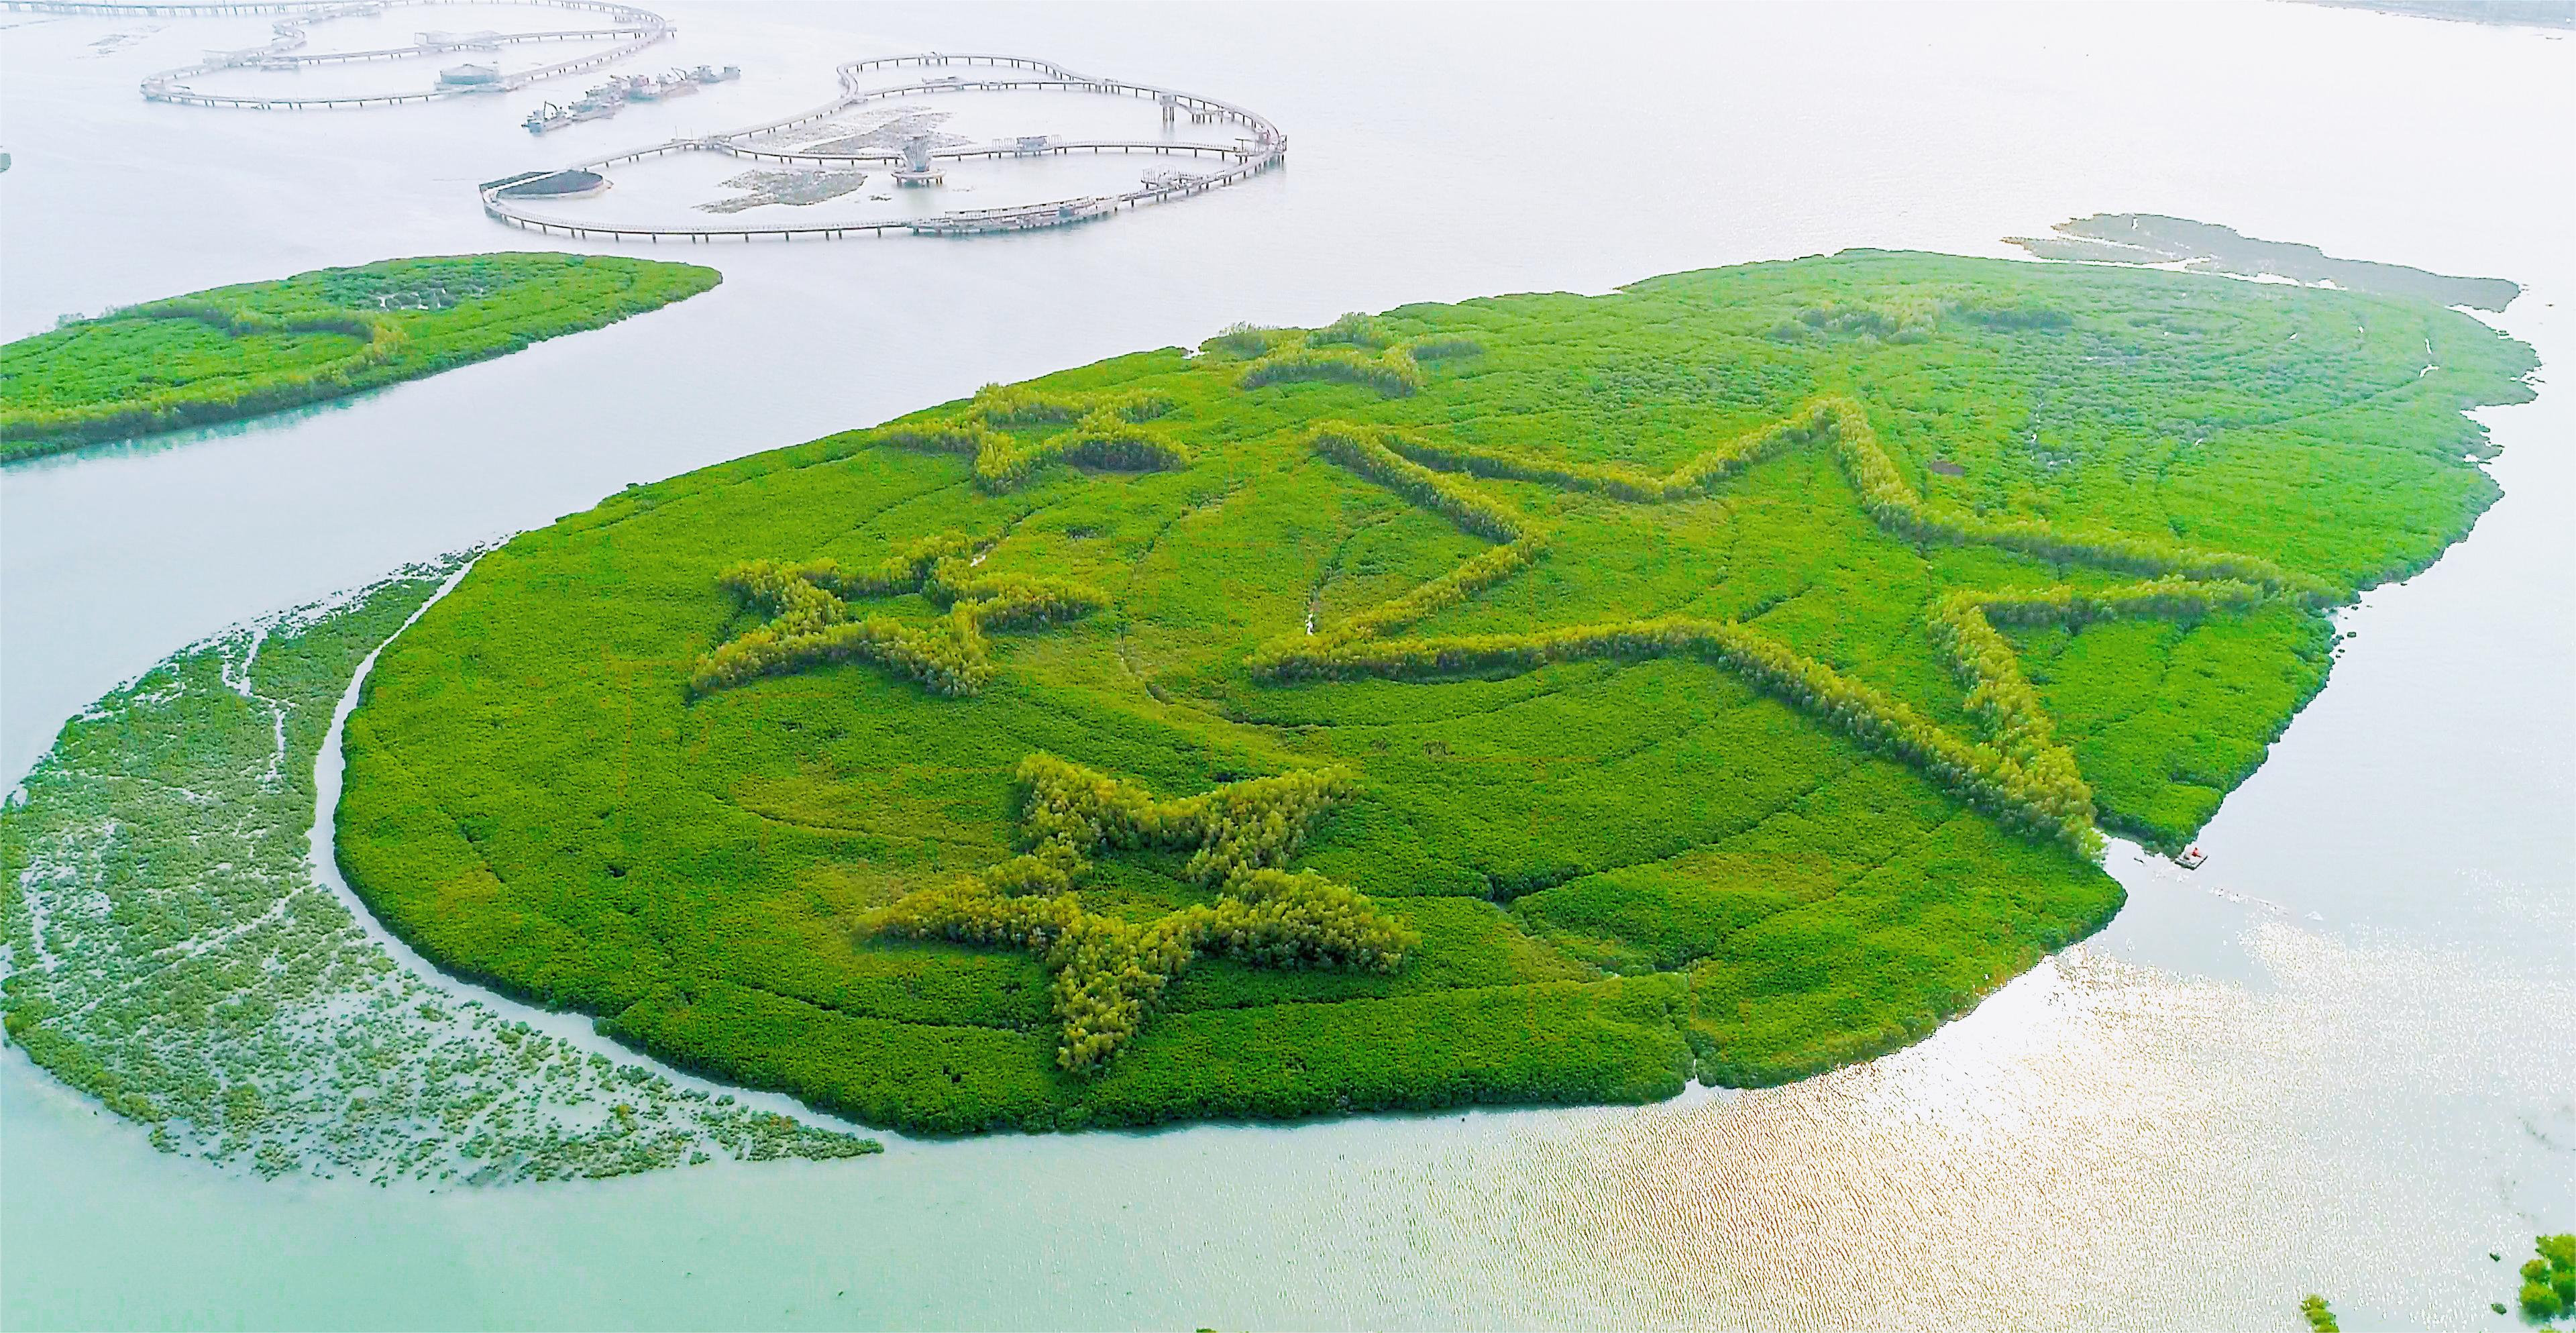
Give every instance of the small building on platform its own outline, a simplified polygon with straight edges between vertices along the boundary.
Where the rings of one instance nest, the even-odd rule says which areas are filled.
[[[933,141],[927,136],[912,136],[902,143],[903,164],[892,171],[896,185],[906,187],[925,187],[944,183],[944,174],[932,157]]]

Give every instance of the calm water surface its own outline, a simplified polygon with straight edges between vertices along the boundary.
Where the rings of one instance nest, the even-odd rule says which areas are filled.
[[[167,1157],[9,1052],[0,1057],[0,1321],[14,1327],[1784,1325],[2295,1327],[2298,1294],[2325,1291],[2351,1326],[2497,1327],[2508,1274],[2485,1255],[2576,1224],[2576,782],[2576,408],[2552,387],[2534,405],[2489,411],[2507,498],[2433,571],[2367,598],[2332,683],[2210,829],[2197,876],[2114,852],[2132,903],[2115,923],[1912,1050],[1795,1087],[1658,1105],[893,1146],[860,1163],[712,1167],[605,1183],[459,1192],[268,1182]],[[2093,211],[2158,211],[2530,288],[2499,323],[2541,348],[2547,380],[2576,355],[2576,43],[2540,34],[2278,5],[2143,9],[1116,9],[664,4],[683,34],[643,64],[741,63],[741,83],[532,141],[514,122],[542,96],[307,117],[149,107],[132,90],[142,74],[263,36],[262,20],[0,19],[0,337],[126,302],[337,263],[529,245],[474,209],[472,181],[819,103],[838,60],[923,49],[1018,51],[1249,104],[1288,128],[1292,166],[1237,189],[1067,233],[964,243],[905,240],[669,250],[725,271],[718,291],[646,318],[286,419],[0,470],[0,767],[23,773],[68,714],[182,644],[230,623],[585,507],[606,491],[1115,352],[1197,340],[1227,322],[1317,323],[1343,310],[1523,290],[1598,291],[1657,272],[1874,245],[2000,255],[1997,239]]]

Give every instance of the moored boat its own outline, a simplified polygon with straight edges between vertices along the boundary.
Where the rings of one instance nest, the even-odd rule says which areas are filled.
[[[628,99],[643,101],[652,101],[696,93],[699,86],[697,80],[688,72],[675,69],[669,73],[658,78],[647,76],[630,76],[622,83],[622,91]]]

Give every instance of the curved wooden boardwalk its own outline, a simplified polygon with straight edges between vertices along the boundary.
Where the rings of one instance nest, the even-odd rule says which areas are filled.
[[[1180,199],[1232,185],[1283,163],[1288,139],[1273,122],[1241,106],[1153,85],[1086,77],[1044,60],[1002,54],[933,52],[848,62],[836,68],[842,95],[812,110],[718,134],[639,147],[561,168],[596,171],[679,152],[709,152],[757,161],[838,166],[897,163],[900,153],[826,153],[761,146],[759,140],[816,124],[872,101],[978,91],[1045,90],[1143,98],[1188,112],[1194,123],[1232,122],[1252,131],[1232,144],[1149,141],[1054,141],[934,150],[932,158],[946,161],[1110,153],[1217,158],[1222,168],[1205,174],[1177,173],[1122,194],[1089,196],[995,209],[955,211],[930,217],[881,221],[684,226],[634,226],[570,221],[533,212],[500,192],[527,175],[487,183],[479,189],[486,215],[515,227],[573,237],[699,243],[768,237],[786,241],[900,233],[957,236],[1031,230],[1096,220],[1130,208]],[[873,71],[962,67],[1013,71],[996,77],[932,76],[914,84],[870,88],[866,76]]]
[[[271,41],[261,46],[213,53],[199,63],[153,74],[140,84],[145,99],[181,105],[267,110],[328,110],[404,104],[511,91],[540,81],[609,65],[671,37],[677,30],[658,14],[609,0],[518,0],[558,9],[607,15],[611,23],[601,28],[465,36],[388,49],[296,55],[308,42],[307,26],[341,18],[375,16],[388,9],[460,2],[456,0],[222,0],[212,3],[121,3],[116,0],[0,0],[4,10],[94,16],[274,16]],[[624,39],[612,49],[515,73],[487,85],[432,88],[418,92],[345,96],[268,96],[201,93],[187,87],[183,80],[225,70],[294,70],[312,66],[414,58],[525,43]]]

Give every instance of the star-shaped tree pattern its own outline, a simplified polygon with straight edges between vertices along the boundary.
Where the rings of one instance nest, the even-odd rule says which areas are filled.
[[[765,560],[736,565],[721,574],[721,583],[747,607],[766,615],[763,623],[707,652],[694,666],[690,688],[699,695],[756,678],[839,661],[868,661],[888,666],[944,696],[973,696],[990,680],[994,670],[985,636],[988,632],[1043,627],[1080,618],[1108,604],[1106,594],[1081,583],[1024,576],[977,577],[970,559],[977,543],[962,533],[948,532],[913,542],[870,573],[851,574],[829,559],[793,564]],[[909,626],[889,616],[858,616],[849,599],[917,593],[946,609],[946,617],[926,627]]]
[[[1857,401],[1822,396],[1778,423],[1729,440],[1664,475],[1437,442],[1396,429],[1326,421],[1307,436],[1315,452],[1496,544],[1439,578],[1315,633],[1285,635],[1257,648],[1247,664],[1257,678],[1431,678],[1588,659],[1632,661],[1687,655],[1709,660],[1927,775],[2009,827],[2097,856],[2101,845],[2092,793],[1998,625],[2068,625],[2124,617],[2181,618],[2335,600],[2333,589],[2268,561],[2121,534],[1984,516],[1923,499],[1882,449]],[[1095,1072],[1136,1034],[1167,985],[1205,952],[1276,966],[1394,970],[1419,940],[1346,885],[1283,870],[1315,816],[1350,793],[1346,775],[1324,769],[1240,782],[1188,800],[1161,801],[1143,787],[1039,753],[1022,763],[1029,851],[977,875],[907,896],[869,918],[881,934],[1027,947],[1048,962],[1065,1070]],[[1741,622],[1679,617],[1597,623],[1534,633],[1401,637],[1405,627],[1498,585],[1546,556],[1549,536],[1506,502],[1461,480],[1462,474],[1587,491],[1624,504],[1663,504],[1706,494],[1756,464],[1809,445],[1829,449],[1875,523],[1911,542],[1977,544],[2140,576],[2108,589],[1956,590],[1934,604],[1925,628],[1965,689],[1964,709],[1987,733],[1963,738],[1902,701]],[[984,631],[1062,623],[1109,604],[1102,591],[1054,579],[973,577],[971,538],[950,532],[912,543],[870,574],[850,575],[831,562],[743,564],[724,573],[724,585],[769,620],[703,657],[692,680],[699,692],[831,660],[874,660],[947,696],[973,695],[992,675]],[[971,453],[980,487],[1008,490],[1051,459],[1135,467],[1177,466],[1182,456],[1132,426],[1168,407],[1152,395],[1059,395],[986,388],[952,421],[882,430],[875,443]],[[1104,848],[1194,848],[1185,876],[1218,896],[1142,925],[1085,910],[1079,889],[1091,855]],[[925,629],[852,613],[848,599],[914,592],[948,608],[947,619]],[[1070,421],[1074,429],[1026,440],[1008,428]]]
[[[918,422],[879,429],[866,438],[869,443],[968,456],[975,485],[991,493],[1008,492],[1028,482],[1046,463],[1060,461],[1125,471],[1169,470],[1187,465],[1188,455],[1176,442],[1142,424],[1172,410],[1169,399],[1143,392],[1051,394],[1021,387],[986,385],[959,411]],[[1047,433],[1020,434],[1033,428]]]
[[[1313,429],[1310,443],[1324,456],[1499,544],[1413,591],[1311,635],[1286,635],[1256,650],[1249,666],[1264,678],[1432,677],[1587,659],[1637,660],[1686,654],[1712,660],[1882,751],[1918,766],[1945,787],[2012,827],[2099,855],[2093,795],[1997,624],[2040,625],[2143,616],[2180,618],[2251,610],[2278,599],[2322,606],[2333,590],[2262,559],[2105,532],[2072,531],[2028,520],[1994,519],[1927,502],[1909,486],[1875,438],[1862,407],[1850,398],[1825,396],[1780,422],[1707,450],[1667,475],[1436,443],[1391,429],[1328,422]],[[1760,461],[1809,445],[1830,448],[1873,521],[1912,541],[1980,544],[2143,576],[2137,583],[2088,592],[2063,584],[2035,592],[1959,591],[1937,602],[1926,628],[1966,690],[1965,710],[1987,726],[1985,739],[1963,739],[1902,702],[1741,623],[1681,617],[1593,624],[1536,633],[1400,638],[1392,633],[1505,580],[1543,556],[1547,538],[1509,505],[1456,479],[1462,473],[1592,492],[1623,502],[1655,505],[1702,494]]]
[[[993,673],[985,632],[1039,628],[1089,615],[1110,602],[1100,590],[1077,582],[1031,577],[977,577],[972,571],[977,542],[951,531],[913,542],[868,574],[850,574],[829,559],[795,563],[759,559],[726,569],[719,582],[745,606],[763,613],[765,622],[700,657],[692,673],[691,692],[701,694],[756,678],[838,661],[871,661],[894,668],[945,697],[973,696]],[[987,384],[960,410],[927,421],[883,428],[864,436],[864,443],[967,455],[977,487],[996,494],[1021,486],[1047,463],[1060,461],[1135,472],[1184,466],[1188,456],[1177,444],[1139,424],[1169,412],[1169,400],[1147,393],[1053,393]],[[885,616],[858,616],[851,599],[917,593],[948,610],[946,619],[929,627],[908,626]]]
[[[1026,853],[958,883],[915,892],[872,914],[869,926],[886,934],[1022,947],[1039,954],[1053,971],[1052,1005],[1064,1028],[1057,1063],[1072,1073],[1094,1072],[1136,1033],[1167,984],[1204,953],[1261,966],[1395,971],[1420,938],[1355,891],[1311,872],[1285,872],[1315,818],[1350,794],[1349,778],[1335,770],[1305,770],[1227,784],[1197,797],[1160,801],[1145,787],[1041,753],[1023,761],[1017,775],[1026,792]],[[1219,895],[1141,926],[1084,910],[1079,889],[1091,855],[1104,849],[1192,849],[1183,876]]]

